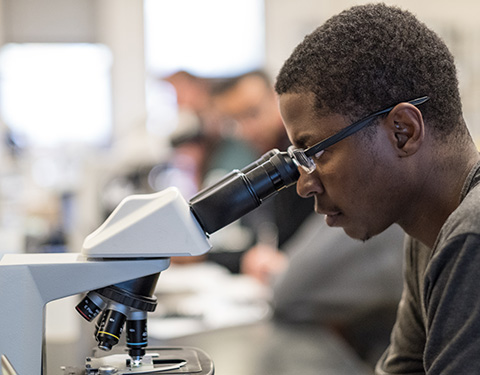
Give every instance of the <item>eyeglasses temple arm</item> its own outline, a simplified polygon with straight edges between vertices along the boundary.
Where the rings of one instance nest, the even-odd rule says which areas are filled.
[[[316,145],[312,147],[305,150],[305,156],[312,156],[320,151],[325,149],[358,131],[368,124],[372,119],[380,115],[390,112],[394,107],[390,107],[377,112],[376,112],[361,120],[350,125],[334,135],[328,138]],[[408,103],[417,106],[424,103],[429,100],[429,96],[426,96],[409,101]]]

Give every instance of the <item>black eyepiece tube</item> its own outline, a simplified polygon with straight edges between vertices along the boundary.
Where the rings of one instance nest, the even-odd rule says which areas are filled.
[[[280,152],[278,149],[272,149],[264,154],[259,158],[253,162],[241,169],[241,172],[246,173],[256,168],[269,160]]]
[[[274,149],[264,155],[259,159],[241,170],[234,170],[217,183],[201,191],[190,200],[190,207],[205,232],[210,234],[226,226],[256,208],[264,201],[282,189],[296,183],[299,177],[298,169],[287,153]]]
[[[269,160],[278,153],[279,153],[279,149],[272,149],[263,155],[258,159],[246,166],[240,170],[236,169],[232,171],[224,176],[212,186],[208,187],[204,189],[191,199],[194,199],[203,193],[208,193],[208,191],[222,185],[236,176],[240,172],[245,174],[261,165],[265,162]]]

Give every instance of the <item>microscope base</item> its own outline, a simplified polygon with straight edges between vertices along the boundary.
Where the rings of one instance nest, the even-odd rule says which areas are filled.
[[[134,367],[130,366],[130,357],[126,354],[122,354],[121,350],[113,351],[119,353],[101,356],[104,352],[94,349],[94,356],[86,358],[85,364],[85,368],[81,369],[69,367],[63,368],[64,375],[106,375],[113,374],[117,375],[136,374],[152,374],[156,375],[179,374],[187,375],[191,374],[200,375],[214,375],[214,366],[212,361],[208,355],[199,349],[190,347],[155,347],[146,349],[146,354],[143,359],[142,366],[138,367]]]

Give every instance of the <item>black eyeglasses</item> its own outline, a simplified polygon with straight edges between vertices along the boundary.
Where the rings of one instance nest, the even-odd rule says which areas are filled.
[[[316,164],[312,156],[319,157],[324,150],[338,142],[362,129],[376,117],[391,111],[395,106],[390,107],[373,113],[357,121],[329,137],[306,149],[296,148],[292,145],[288,148],[288,154],[294,161],[297,166],[302,168],[309,174],[314,172],[316,168]],[[422,104],[429,100],[429,96],[424,96],[407,102],[408,103],[417,106]]]

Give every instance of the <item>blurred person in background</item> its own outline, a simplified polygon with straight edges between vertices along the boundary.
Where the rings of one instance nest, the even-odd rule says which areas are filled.
[[[238,76],[218,81],[212,85],[211,92],[214,107],[234,131],[237,136],[252,147],[256,152],[258,157],[275,148],[284,151],[290,144],[278,108],[277,98],[270,79],[267,73],[261,70],[255,70]],[[284,263],[282,257],[275,257],[278,248],[291,238],[309,215],[313,213],[313,201],[300,198],[296,192],[295,185],[280,191],[277,195],[263,203],[249,218],[252,227],[256,229],[256,246],[250,249],[242,258],[240,267],[243,272],[252,275],[256,274],[259,270],[258,266],[266,256],[270,265],[281,268]]]
[[[213,107],[210,92],[211,87],[215,79],[199,77],[185,71],[178,71],[163,79],[175,89],[178,114],[178,127],[170,137],[172,152],[171,161],[174,163],[178,162],[182,164],[187,163],[190,169],[195,170],[195,193],[201,189],[222,177],[231,170],[248,164],[254,159],[256,155],[250,146],[234,135],[221,119],[218,113]]]
[[[204,187],[213,184],[232,170],[248,165],[257,158],[257,153],[248,143],[233,134],[231,127],[222,120],[213,105],[210,93],[211,86],[217,80],[210,78],[202,78],[185,71],[179,71],[163,79],[172,85],[176,94],[179,123],[177,129],[170,137],[170,143],[172,147],[172,153],[167,166],[154,167],[162,172],[155,178],[161,182],[157,184],[157,190],[173,185],[180,188],[184,196],[188,199]],[[180,257],[171,259],[175,263],[189,263],[210,260],[223,266],[234,273],[239,273],[239,260],[242,253],[253,245],[255,236],[253,227],[249,222],[249,217],[256,215],[252,213],[209,236],[213,247],[208,254],[198,257]]]
[[[174,87],[176,92],[180,123],[179,128],[171,137],[173,152],[169,165],[177,171],[174,179],[162,177],[165,185],[185,186],[193,181],[186,196],[188,198],[203,187],[211,185],[232,170],[242,168],[273,148],[285,150],[289,143],[278,109],[274,90],[268,77],[263,71],[257,71],[236,77],[224,79],[209,79],[198,77],[181,70],[164,79]],[[267,201],[255,211],[246,215],[238,221],[211,235],[213,249],[204,256],[192,258],[173,258],[174,263],[191,263],[197,261],[210,260],[222,265],[234,273],[240,272],[242,265],[257,252],[252,251],[250,256],[243,258],[244,253],[256,244],[265,245],[268,250],[279,247],[289,239],[312,212],[312,201],[299,198],[293,185]]]

